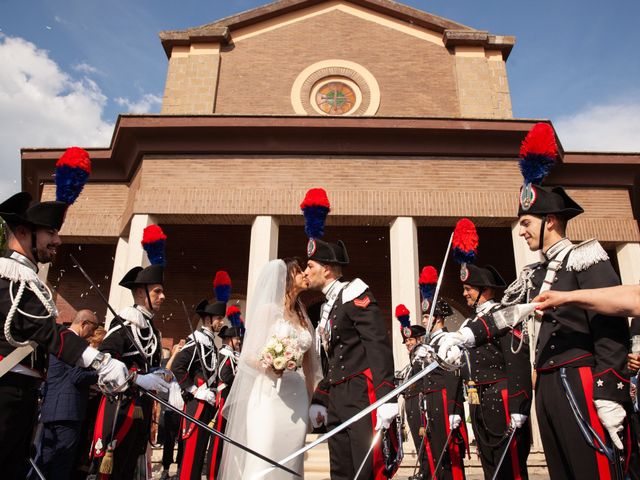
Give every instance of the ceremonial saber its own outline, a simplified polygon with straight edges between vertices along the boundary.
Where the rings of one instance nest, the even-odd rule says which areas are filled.
[[[373,449],[380,439],[384,429],[380,428],[382,429],[378,430],[372,441],[372,442],[366,454],[355,475],[353,480],[357,480],[367,461]]]
[[[295,476],[299,477],[300,475],[294,471],[275,461],[239,443],[222,433],[210,427],[196,418],[192,417],[148,390],[145,389],[138,386],[137,388],[143,393],[159,403],[169,409],[213,435],[218,437],[222,440],[243,450],[253,455],[270,464],[274,467],[279,468]]]
[[[29,461],[33,469],[37,475],[40,480],[46,480],[42,472],[38,467],[35,462],[32,458],[29,458]]]
[[[427,324],[426,335],[427,339],[425,343],[427,343],[431,335],[431,328],[433,327],[434,317],[434,313],[442,282],[446,265],[447,260],[449,255],[452,243],[453,236],[453,232],[452,232],[445,255],[443,261],[441,269],[438,275],[438,279],[431,306],[429,316],[429,320]]]
[[[350,425],[364,417],[399,394],[407,388],[428,374],[439,366],[439,362],[435,360],[417,374],[410,378],[404,383],[388,393],[381,398],[347,420],[330,431],[281,460],[280,463],[284,464],[301,455],[350,426]]]
[[[140,391],[164,406],[168,408],[187,420],[197,425],[211,434],[251,454],[272,465],[296,476],[300,476],[296,472],[235,441],[182,411],[144,388],[137,386]],[[117,315],[102,292],[97,287],[95,283],[82,267],[72,254],[69,255],[71,259],[82,274],[98,293],[100,297],[122,327],[130,342],[133,344],[145,363],[148,370],[150,366],[140,346],[135,342],[131,333]]]
[[[501,466],[503,463],[507,453],[508,452],[513,438],[517,429],[517,428],[514,427],[508,438],[505,449],[504,450],[497,465],[497,467],[493,476],[491,480],[496,480],[497,476],[498,477]]]
[[[141,346],[136,342],[131,333],[122,320],[117,314],[110,304],[107,298],[97,286],[75,257],[71,253],[69,256],[77,268],[98,294],[113,316],[113,319],[121,326],[130,342],[138,352],[145,364],[148,371],[152,367],[150,366],[146,356],[142,350]]]
[[[440,455],[437,463],[434,469],[434,471],[432,475],[431,480],[435,480],[437,472],[440,467],[444,457],[446,451],[447,451],[454,429],[449,428],[451,429],[448,435],[443,449]],[[426,436],[426,431],[425,434]]]

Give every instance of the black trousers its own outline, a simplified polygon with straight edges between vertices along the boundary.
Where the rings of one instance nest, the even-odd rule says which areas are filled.
[[[72,473],[76,464],[78,453],[78,448],[82,426],[82,422],[78,421],[62,421],[56,422],[45,423],[43,427],[40,459],[38,463],[44,476],[47,480],[67,480],[72,477]]]
[[[38,392],[40,381],[34,378],[9,372],[0,379],[0,478],[8,480],[24,480],[30,468],[29,459],[32,455],[30,450],[33,431],[36,424]]]
[[[99,412],[94,433],[94,442],[93,449],[95,456],[102,457],[111,440],[111,434],[114,421],[116,421],[116,437],[118,441],[114,450],[113,467],[110,480],[133,480],[138,467],[139,457],[145,454],[150,436],[150,431],[152,416],[152,400],[145,396],[139,396],[136,392],[132,392],[121,401],[119,409],[116,400],[112,402],[104,399]],[[101,445],[100,453],[96,452],[96,443],[98,437]]]
[[[370,416],[365,417],[354,423],[349,427],[329,439],[330,464],[331,480],[353,480],[356,472],[362,463],[370,446],[375,434],[374,430],[376,415],[373,411]],[[328,430],[334,428],[362,410],[375,401],[376,397],[372,381],[362,373],[330,387],[328,410]],[[379,443],[374,448],[358,478],[362,480],[372,479],[379,480],[384,480],[382,451]]]
[[[426,412],[425,430],[427,435],[425,443],[425,454],[427,458],[426,469],[423,473],[424,478],[431,478],[436,467],[438,468],[436,477],[440,480],[461,480],[465,479],[463,461],[466,448],[465,441],[462,434],[464,427],[464,423],[450,435],[449,415],[454,413],[449,411],[449,400],[445,389],[425,394]],[[438,467],[438,462],[442,454],[442,460]]]
[[[428,457],[426,453],[425,444],[421,435],[421,428],[424,432],[424,421],[422,412],[420,410],[420,395],[415,395],[407,398],[405,396],[405,411],[407,422],[418,457],[418,472],[423,473],[429,471],[428,461]]]
[[[175,462],[180,466],[183,453],[183,442],[181,438],[180,431],[181,417],[176,413],[170,410],[165,410],[163,413],[163,417],[164,423],[162,431],[162,441],[163,447],[162,464],[164,470],[168,470],[173,462],[174,464],[174,450],[177,438],[178,440],[178,450]]]
[[[541,437],[550,477],[554,480],[573,479],[587,480],[592,479],[600,479],[605,480],[614,478],[612,469],[605,455],[599,453],[588,444],[581,433],[562,386],[559,369],[548,372],[538,372],[536,386],[536,408]],[[591,367],[568,367],[566,370],[568,382],[575,397],[579,408],[584,416],[604,440],[605,434],[593,403],[593,379]]]
[[[207,454],[207,465],[208,479],[211,480],[217,479],[224,446],[224,441],[217,437],[211,437],[209,445],[209,450]],[[225,432],[227,423],[221,413],[229,393],[229,388],[225,388],[219,395],[217,402],[217,415],[215,416],[214,429],[222,433]]]
[[[181,463],[179,476],[180,480],[199,480],[202,474],[206,454],[210,439],[210,434],[190,422],[182,419],[182,437],[184,444],[183,458]],[[185,404],[186,412],[204,423],[209,424],[215,413],[215,407],[200,400],[192,399]]]
[[[508,414],[508,392],[505,380],[490,384],[478,385],[478,392],[480,399],[480,405],[471,405],[471,420],[485,477],[491,479],[495,473],[502,455],[506,447],[508,450],[496,478],[503,480],[528,479],[527,460],[530,451],[531,439],[531,428],[529,419],[522,428],[518,428],[508,447],[504,436],[510,423],[510,418]]]

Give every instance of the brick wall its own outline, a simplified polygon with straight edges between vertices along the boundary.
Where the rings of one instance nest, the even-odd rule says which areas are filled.
[[[317,62],[332,59],[353,61],[367,68],[378,81],[381,93],[380,107],[376,116],[429,116],[454,117],[460,114],[457,98],[453,56],[446,48],[341,11],[331,11],[322,15],[299,21],[237,42],[233,48],[221,52],[221,65],[215,113],[226,114],[294,114],[290,98],[292,84],[302,70]]]
[[[220,54],[211,52],[206,54],[193,54],[186,56],[174,55],[169,61],[161,114],[213,114],[215,101],[220,58]]]
[[[162,225],[163,230],[168,237],[166,254],[167,264],[165,272],[165,288],[167,299],[155,322],[166,341],[176,341],[187,336],[189,330],[180,302],[184,301],[191,313],[195,305],[205,298],[214,301],[213,279],[217,270],[227,270],[232,280],[232,299],[245,299],[248,268],[250,233],[250,226],[212,225]],[[192,314],[192,324],[195,329],[199,318]]]
[[[99,287],[101,292],[108,298],[110,289],[111,277],[115,252],[115,245],[80,245],[67,243],[59,247],[56,260],[50,268],[47,279],[48,283],[56,293],[56,304],[59,311],[58,323],[69,323],[78,310],[87,308],[95,312],[100,320],[103,321],[107,308],[98,295],[73,264],[68,254],[73,254],[88,274]]]

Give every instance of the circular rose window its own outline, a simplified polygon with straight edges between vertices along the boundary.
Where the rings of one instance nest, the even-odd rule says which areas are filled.
[[[356,103],[356,94],[350,86],[340,81],[332,81],[321,86],[317,91],[315,95],[316,104],[321,111],[329,115],[342,115],[351,111],[354,107]]]

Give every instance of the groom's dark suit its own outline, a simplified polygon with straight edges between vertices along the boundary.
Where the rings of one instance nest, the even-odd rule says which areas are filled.
[[[328,430],[334,428],[365,408],[394,388],[394,365],[389,331],[376,301],[365,282],[356,280],[345,285],[329,313],[327,327],[331,333],[325,337],[325,351],[327,362],[323,362],[324,377],[315,394],[313,403],[321,403],[328,408]],[[329,439],[332,480],[353,479],[368,450],[375,433],[376,411]],[[383,479],[383,458],[379,442],[358,478],[363,479]]]

